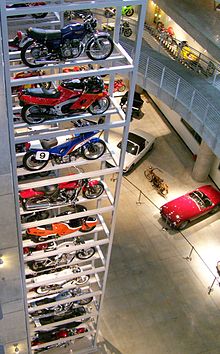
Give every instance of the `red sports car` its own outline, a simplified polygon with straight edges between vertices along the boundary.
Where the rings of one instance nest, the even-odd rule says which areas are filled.
[[[192,191],[161,206],[160,211],[162,217],[171,227],[182,230],[187,226],[190,221],[198,218],[203,215],[216,212],[220,207],[220,192],[210,185],[204,185]]]

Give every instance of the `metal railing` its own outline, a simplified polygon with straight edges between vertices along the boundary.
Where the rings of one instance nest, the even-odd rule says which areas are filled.
[[[138,84],[145,89],[162,100],[171,108],[181,115],[206,142],[216,155],[220,157],[220,114],[216,108],[195,88],[188,82],[176,73],[159,61],[149,56],[147,49],[143,45],[142,48],[139,64],[138,77]],[[129,44],[127,40],[123,45],[128,53],[132,56],[132,44]]]

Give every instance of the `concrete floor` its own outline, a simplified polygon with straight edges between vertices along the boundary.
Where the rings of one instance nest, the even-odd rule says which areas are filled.
[[[157,136],[155,147],[129,176],[123,180],[109,274],[100,327],[101,333],[98,353],[149,354],[196,354],[200,353],[213,354],[220,353],[220,339],[219,335],[220,315],[220,290],[216,281],[212,294],[208,295],[208,288],[211,284],[216,274],[215,267],[220,254],[220,245],[218,237],[218,229],[220,224],[219,213],[191,225],[182,234],[169,230],[164,232],[157,208],[167,201],[153,190],[150,183],[145,179],[143,172],[148,165],[159,166],[163,171],[163,177],[169,186],[168,201],[200,185],[190,177],[194,161],[191,154],[182,141],[150,103],[145,103],[144,108],[144,116],[140,121],[134,120],[131,124],[131,128],[141,128]],[[137,189],[130,184],[128,180],[132,182],[148,196],[149,200],[143,197],[141,206],[136,204],[139,193]],[[183,236],[192,243],[195,249],[192,254],[192,260],[188,261],[183,258],[188,256],[191,248]],[[205,266],[201,258],[205,261]]]

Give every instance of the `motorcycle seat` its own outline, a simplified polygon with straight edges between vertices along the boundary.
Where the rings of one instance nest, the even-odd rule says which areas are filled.
[[[78,79],[75,79],[71,80],[67,80],[62,82],[61,86],[68,88],[66,89],[75,90],[84,90],[85,87],[85,83],[82,81]]]
[[[54,89],[47,90],[42,88],[30,88],[32,89],[27,89],[25,93],[28,95],[35,97],[46,98],[59,98],[61,93],[58,90]]]
[[[54,194],[54,192],[56,192],[58,188],[58,185],[48,185],[50,186],[46,186],[35,188],[36,191],[44,192],[46,195],[50,196]]]
[[[61,39],[61,31],[59,30],[51,30],[38,28],[34,28],[30,27],[27,31],[27,34],[32,38],[38,40],[50,40]]]
[[[40,141],[43,148],[43,149],[47,150],[51,148],[52,147],[56,146],[58,144],[58,140],[56,138],[52,138],[54,139],[48,140],[44,139]]]

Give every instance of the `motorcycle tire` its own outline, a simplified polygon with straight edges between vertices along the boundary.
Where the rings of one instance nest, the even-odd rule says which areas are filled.
[[[40,161],[35,158],[36,153],[30,151],[26,153],[23,158],[23,166],[29,171],[37,171],[42,169],[48,164],[49,160],[45,161]]]
[[[86,49],[87,56],[92,60],[104,60],[109,57],[112,53],[114,48],[114,44],[112,39],[111,38],[111,37],[103,35],[99,35],[96,39],[94,38],[92,38],[88,45]],[[97,46],[96,41],[99,41],[99,45],[102,49],[101,48],[101,54],[97,54],[95,53],[100,52],[100,50]],[[104,49],[104,53],[103,51]]]
[[[35,64],[34,62],[34,58],[33,57],[32,61],[28,59],[27,58],[26,56],[29,51],[32,52],[31,47],[35,45],[35,42],[33,41],[28,41],[21,49],[21,59],[25,65],[31,68],[41,67],[45,65],[46,64]],[[37,46],[33,47],[36,49],[37,49]],[[40,46],[39,44],[38,47]]]
[[[126,16],[130,17],[133,16],[134,12],[134,10],[135,9],[131,8],[127,10],[126,9],[126,14],[125,12]]]
[[[40,124],[44,122],[45,121],[45,117],[42,112],[41,109],[41,107],[37,105],[26,105],[22,107],[21,114],[22,119],[28,124]],[[31,112],[31,110],[34,111],[35,109],[35,112]],[[34,119],[34,114],[36,114],[35,118]]]
[[[81,286],[79,285],[83,285],[85,284],[89,281],[90,277],[89,275],[84,275],[75,279],[75,284]]]
[[[84,147],[83,145],[81,152],[83,157],[87,160],[95,160],[99,158],[105,153],[106,149],[106,145],[104,141],[100,140],[96,142],[87,143]]]
[[[131,29],[130,28],[126,28],[125,30],[124,28],[123,35],[126,37],[130,37],[132,34],[133,33]]]
[[[35,14],[32,14],[32,17],[37,18],[35,19],[42,18],[43,18],[47,16],[49,14],[47,13],[39,13]]]
[[[90,247],[90,248],[77,252],[76,257],[81,260],[86,260],[90,258],[94,255],[96,251],[94,247]]]
[[[41,286],[39,287],[35,290],[37,294],[45,295],[49,293],[50,291],[51,290],[52,290],[51,286],[47,286],[47,285],[45,286]]]
[[[94,199],[98,197],[103,193],[105,188],[104,187],[103,183],[101,181],[99,182],[93,186],[87,186],[89,187],[85,189],[82,194],[83,194],[83,198],[84,197],[87,199]]]
[[[88,107],[88,111],[93,115],[102,114],[109,108],[110,104],[110,98],[107,96],[105,96],[94,102]]]
[[[92,297],[88,298],[87,298],[79,300],[78,303],[80,305],[86,305],[90,303],[93,299]]]

